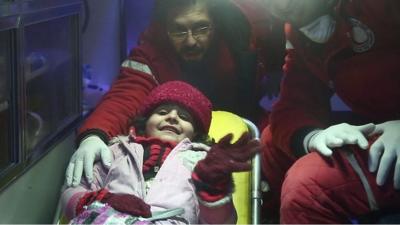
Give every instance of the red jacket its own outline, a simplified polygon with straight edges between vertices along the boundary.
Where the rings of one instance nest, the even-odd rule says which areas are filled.
[[[227,42],[221,37],[218,39],[214,56],[209,58],[204,67],[209,68],[209,73],[189,76],[183,72],[177,57],[167,39],[165,29],[153,22],[143,33],[137,47],[133,49],[128,59],[147,65],[153,76],[135,69],[122,66],[118,77],[107,94],[103,98],[94,111],[87,119],[79,130],[78,140],[90,133],[96,133],[106,141],[111,137],[127,132],[129,118],[136,116],[141,102],[153,87],[160,83],[172,80],[185,80],[191,82],[201,90],[201,85],[211,87],[206,94],[213,101],[214,109],[222,109],[241,114],[240,109],[258,109],[256,117],[263,115],[258,104],[259,97],[261,97],[261,76],[255,75],[254,79],[242,81],[239,75],[240,73],[234,57],[228,46]],[[248,20],[251,27],[251,43],[246,51],[250,54],[256,54],[259,50],[256,43],[265,40],[267,30],[259,29],[267,26],[267,18],[262,12],[260,7],[245,7],[243,1],[236,3],[241,10],[253,10],[252,14],[247,11],[244,15],[249,16],[254,15],[256,19]],[[258,68],[257,74],[265,74],[264,58],[259,57],[257,62]],[[188,77],[202,78],[194,80],[187,80]],[[249,85],[238,85],[247,81]],[[247,99],[241,95],[252,96]],[[257,8],[260,12],[254,12]]]
[[[333,15],[336,22],[336,30],[326,44],[322,45],[313,43],[297,30],[288,24],[285,28],[287,39],[295,49],[288,49],[284,67],[285,76],[281,90],[281,95],[271,114],[271,128],[274,143],[288,154],[292,154],[294,146],[300,147],[306,130],[319,127],[324,128],[329,125],[331,109],[330,104],[330,98],[334,92],[348,105],[355,114],[369,122],[380,122],[389,120],[400,119],[400,21],[399,17],[400,7],[396,0],[387,1],[365,0],[355,0],[351,1],[340,1]],[[364,35],[357,42],[351,29],[361,29]]]

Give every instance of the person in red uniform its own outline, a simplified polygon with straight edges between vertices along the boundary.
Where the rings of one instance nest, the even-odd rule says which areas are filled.
[[[272,109],[269,129],[263,131],[262,140],[268,147],[263,150],[262,164],[264,173],[271,187],[271,193],[280,194],[280,222],[301,224],[344,223],[359,222],[371,215],[377,215],[364,222],[373,223],[380,213],[400,209],[400,17],[400,3],[396,0],[351,0],[269,0],[265,2],[270,13],[287,22],[285,28],[287,54],[285,58],[284,72],[279,99]],[[351,115],[346,119],[333,112],[330,103],[330,99],[334,93],[351,109]],[[264,200],[265,206],[274,201],[270,196]]]
[[[257,12],[260,8],[254,5],[256,1],[194,0],[196,1],[178,0],[159,0],[155,2],[154,17],[150,25],[142,34],[138,46],[133,49],[128,59],[122,63],[119,77],[78,131],[78,138],[79,147],[72,157],[66,173],[66,183],[73,186],[78,185],[84,170],[87,180],[92,181],[92,170],[94,161],[102,159],[104,166],[109,165],[111,155],[107,147],[107,143],[110,138],[119,134],[126,134],[128,127],[128,119],[135,116],[143,98],[158,84],[173,80],[183,80],[195,86],[204,93],[213,103],[215,110],[225,110],[233,112],[252,120],[268,118],[258,103],[265,91],[262,84],[266,74],[266,64],[265,57],[259,57],[261,53],[265,53],[261,46],[266,45],[270,25],[264,11]]]

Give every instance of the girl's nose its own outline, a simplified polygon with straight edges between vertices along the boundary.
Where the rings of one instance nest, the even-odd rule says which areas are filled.
[[[171,110],[167,115],[167,119],[177,120],[178,116],[178,114],[177,110]]]

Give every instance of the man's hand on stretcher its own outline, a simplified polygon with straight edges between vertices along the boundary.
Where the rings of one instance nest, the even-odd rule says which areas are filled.
[[[104,166],[108,167],[111,165],[111,161],[113,157],[111,152],[108,147],[99,137],[95,135],[91,135],[86,138],[80,143],[79,147],[73,155],[70,161],[66,171],[66,184],[69,186],[77,186],[80,182],[84,171],[87,180],[90,184],[93,179],[93,166],[95,161],[101,159]]]

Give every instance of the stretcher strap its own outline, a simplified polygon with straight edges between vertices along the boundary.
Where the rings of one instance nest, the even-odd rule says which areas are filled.
[[[366,192],[369,205],[369,206],[372,211],[376,211],[380,209],[379,208],[375,198],[372,191],[371,187],[368,182],[368,181],[352,151],[350,150],[344,151],[345,153],[345,155],[349,162],[352,167],[359,177]]]

